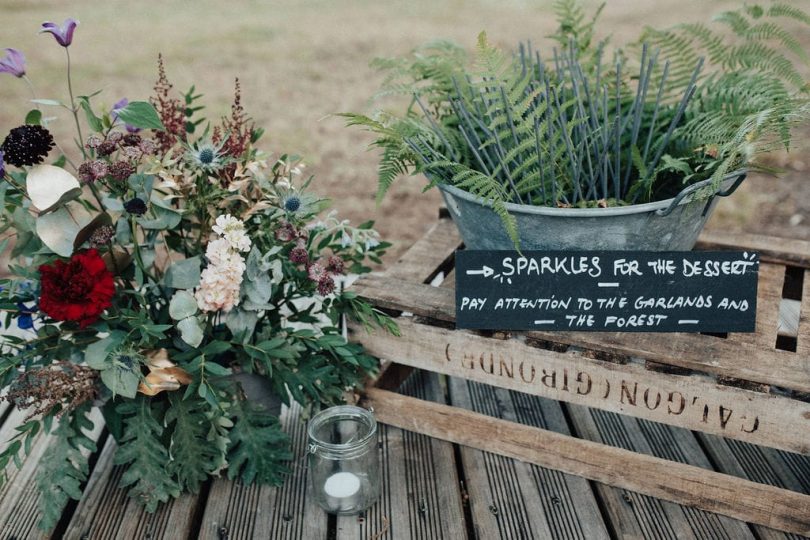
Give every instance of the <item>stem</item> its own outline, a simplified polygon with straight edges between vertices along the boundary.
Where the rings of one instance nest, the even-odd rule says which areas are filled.
[[[36,93],[33,85],[31,81],[28,77],[27,75],[23,75],[23,79],[26,83],[30,91],[32,98],[32,102],[37,99],[36,97]],[[34,102],[35,106],[37,110],[41,110],[39,104]]]
[[[84,146],[84,139],[81,128],[78,115],[78,109],[75,102],[72,85],[71,68],[71,59],[68,46],[65,48],[67,59],[67,78],[71,107],[71,111],[73,115],[75,122],[79,139],[79,144],[83,159],[87,160],[87,155]]]

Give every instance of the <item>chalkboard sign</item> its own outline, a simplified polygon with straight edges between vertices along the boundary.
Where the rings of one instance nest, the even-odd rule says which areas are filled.
[[[500,330],[545,330],[631,332],[753,332],[755,327],[757,284],[759,256],[752,252],[643,252],[609,251],[558,252],[528,251],[524,252],[461,250],[456,253],[456,323],[458,328]]]

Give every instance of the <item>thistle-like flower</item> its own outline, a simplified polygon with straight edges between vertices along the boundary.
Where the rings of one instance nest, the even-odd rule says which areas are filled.
[[[223,143],[215,144],[209,140],[203,140],[188,146],[185,155],[186,162],[193,167],[198,169],[203,172],[208,174],[217,172],[230,162],[229,158],[222,153]]]

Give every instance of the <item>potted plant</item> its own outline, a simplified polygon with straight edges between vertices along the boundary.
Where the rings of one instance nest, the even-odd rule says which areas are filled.
[[[296,401],[311,409],[338,402],[377,367],[377,361],[343,337],[346,317],[397,332],[393,321],[342,287],[348,275],[368,272],[367,260],[377,261],[389,244],[380,241],[370,222],[356,227],[324,211],[328,203],[309,192],[299,158],[290,155],[270,156],[256,146],[262,134],[242,108],[238,80],[231,114],[217,123],[206,120],[194,88],[183,95],[172,90],[160,59],[158,80],[151,101],[119,101],[111,108],[98,106],[96,95],[74,96],[68,63],[68,100],[37,100],[22,124],[3,136],[0,155],[0,252],[10,256],[8,270],[0,281],[0,310],[3,315],[0,362],[1,397],[30,412],[0,453],[0,470],[20,461],[40,433],[52,433],[36,476],[44,530],[53,528],[70,498],[80,498],[98,436],[91,435],[101,407],[107,428],[117,443],[115,462],[125,468],[120,484],[149,511],[184,491],[198,491],[208,477],[223,474],[246,483],[283,483],[291,452],[274,403]],[[77,128],[73,161],[57,146],[47,126],[61,110]],[[11,48],[0,61],[0,71],[27,80],[24,55]],[[42,25],[68,53],[77,22],[69,19],[62,25]]]
[[[552,53],[544,56],[528,42],[510,55],[491,45],[481,32],[473,64],[461,48],[446,42],[434,42],[418,49],[408,58],[375,61],[376,66],[387,71],[382,94],[404,93],[413,97],[405,113],[344,114],[350,125],[360,125],[377,135],[372,145],[382,149],[378,197],[403,173],[425,174],[431,187],[438,186],[468,248],[691,250],[718,197],[731,194],[750,170],[768,170],[756,156],[791,144],[791,128],[810,114],[810,90],[789,57],[808,58],[795,37],[778,23],[786,19],[810,26],[810,16],[792,6],[777,3],[766,7],[751,5],[715,16],[713,25],[683,24],[667,30],[645,29],[638,42],[609,53],[607,40],[596,41],[594,29],[601,7],[590,19],[575,0],[558,0],[554,5],[559,24]]]

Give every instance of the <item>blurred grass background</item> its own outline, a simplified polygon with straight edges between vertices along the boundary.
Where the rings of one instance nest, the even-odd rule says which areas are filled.
[[[341,120],[327,115],[343,111],[369,111],[373,106],[369,101],[382,78],[367,66],[373,57],[400,55],[429,40],[447,37],[472,50],[479,31],[486,29],[492,41],[511,48],[526,37],[541,45],[556,26],[549,0],[278,0],[184,1],[0,0],[3,21],[0,46],[22,49],[28,60],[28,73],[40,98],[68,99],[64,78],[64,52],[49,35],[36,34],[45,19],[60,23],[68,16],[80,20],[71,49],[76,94],[104,90],[94,103],[108,107],[120,98],[144,99],[152,93],[158,52],[163,54],[169,78],[180,92],[195,84],[204,95],[209,119],[228,115],[235,76],[241,80],[244,107],[267,132],[261,146],[272,153],[293,152],[305,155],[309,173],[316,174],[315,191],[330,197],[341,214],[357,222],[373,217],[384,237],[396,243],[389,260],[420,236],[435,217],[441,200],[436,191],[421,195],[424,179],[412,177],[398,184],[379,208],[374,202],[377,156],[365,150],[370,138],[360,131],[344,128]],[[806,136],[799,136],[797,151],[789,156],[774,156],[773,162],[787,169],[782,178],[752,177],[734,197],[723,201],[708,226],[798,238],[810,238],[810,186],[804,169],[810,158]],[[645,24],[661,27],[681,21],[700,21],[739,2],[694,0],[609,0],[598,28],[611,34],[616,45],[635,38]],[[28,108],[29,91],[23,82],[7,75],[0,77],[0,135],[21,123]],[[66,110],[52,110],[59,118],[52,130],[65,148],[72,133]],[[796,4],[810,9],[809,0],[795,0]],[[810,47],[810,34],[801,37]]]

